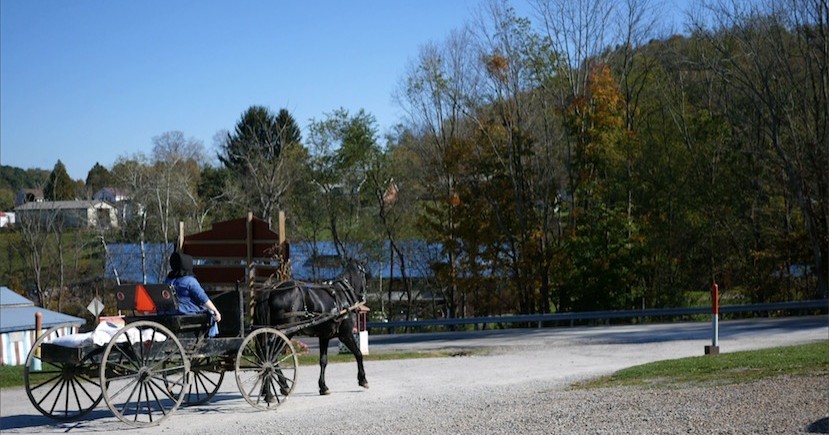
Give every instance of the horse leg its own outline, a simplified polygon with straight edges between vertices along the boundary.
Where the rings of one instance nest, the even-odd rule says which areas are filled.
[[[366,378],[363,362],[363,356],[359,347],[352,333],[352,328],[348,326],[347,331],[343,330],[347,328],[340,328],[340,333],[338,337],[343,344],[348,348],[355,357],[358,367],[358,384],[364,388],[369,388],[368,382]]]
[[[329,338],[320,335],[319,341],[320,361],[320,375],[318,384],[319,386],[319,391],[320,395],[326,395],[331,394],[325,382],[325,370],[327,365],[328,359],[328,352]]]

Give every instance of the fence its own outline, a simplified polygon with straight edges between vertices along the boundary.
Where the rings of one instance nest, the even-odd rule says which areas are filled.
[[[563,313],[518,315],[482,317],[437,319],[405,321],[371,322],[367,323],[368,328],[384,329],[407,328],[440,327],[462,325],[514,324],[535,324],[540,328],[546,323],[556,323],[569,322],[571,325],[580,322],[595,320],[623,319],[662,318],[679,318],[698,315],[711,314],[711,307],[689,307],[685,308],[659,308],[638,310],[612,311],[572,312]],[[740,313],[800,312],[811,310],[820,310],[825,313],[829,308],[829,299],[804,301],[735,305],[719,306],[719,314]]]

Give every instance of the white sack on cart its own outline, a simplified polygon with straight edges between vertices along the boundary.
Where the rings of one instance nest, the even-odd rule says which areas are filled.
[[[121,328],[120,326],[110,322],[101,322],[93,331],[85,333],[73,334],[56,338],[50,343],[66,347],[78,348],[95,345],[96,346],[104,346],[108,344],[115,335]],[[153,338],[153,329],[144,329],[141,333],[139,341],[139,332],[137,328],[131,328],[124,334],[120,336],[117,342],[122,343],[128,340],[133,343],[140,341],[149,341],[152,339],[157,342],[166,340],[166,336],[162,333],[156,332]]]

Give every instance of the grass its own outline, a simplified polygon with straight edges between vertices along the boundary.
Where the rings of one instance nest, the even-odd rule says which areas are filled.
[[[810,344],[728,353],[712,356],[701,356],[654,362],[621,370],[611,375],[575,384],[573,388],[605,388],[625,386],[667,388],[680,388],[692,386],[710,386],[749,382],[760,379],[784,375],[825,374],[829,371],[829,342],[819,342]]]
[[[17,386],[24,385],[24,366],[10,366],[2,365],[0,368],[0,388],[14,387]]]

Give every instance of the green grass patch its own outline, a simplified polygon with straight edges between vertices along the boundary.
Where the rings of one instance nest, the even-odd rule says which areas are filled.
[[[720,354],[654,362],[621,370],[609,376],[575,384],[573,388],[604,388],[625,386],[671,388],[681,388],[689,386],[700,386],[723,385],[747,382],[770,377],[786,375],[798,375],[829,372],[829,341],[809,344]]]
[[[24,366],[10,366],[2,365],[0,368],[0,388],[20,386],[24,385]]]

